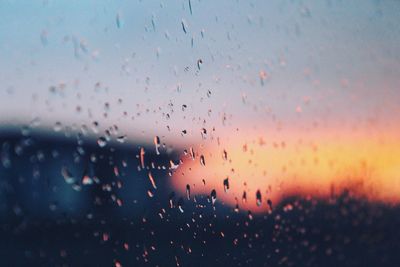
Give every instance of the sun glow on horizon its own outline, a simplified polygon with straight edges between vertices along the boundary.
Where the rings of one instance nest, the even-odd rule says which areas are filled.
[[[372,201],[381,201],[387,203],[395,203],[400,202],[400,141],[395,134],[384,138],[373,137],[366,135],[360,137],[350,136],[335,139],[324,136],[310,138],[306,136],[299,138],[293,134],[284,136],[281,140],[269,141],[256,137],[253,142],[246,142],[242,139],[236,138],[223,146],[216,144],[209,146],[194,148],[196,158],[187,155],[182,158],[183,162],[172,177],[172,185],[180,192],[184,194],[186,186],[190,185],[193,194],[209,194],[215,188],[218,200],[233,207],[238,205],[240,209],[256,212],[266,212],[269,208],[268,201],[277,204],[286,197],[295,196],[328,198],[332,193],[339,194],[348,188],[355,196],[364,197]],[[200,163],[201,154],[205,160],[205,166]],[[257,194],[261,199],[261,204],[257,202]]]

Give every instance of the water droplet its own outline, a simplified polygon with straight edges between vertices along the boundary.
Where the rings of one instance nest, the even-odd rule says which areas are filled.
[[[150,198],[154,197],[154,193],[150,190],[148,190],[147,193]]]
[[[186,186],[186,195],[188,200],[190,200],[191,194],[190,190],[190,186],[188,183]]]
[[[82,181],[81,181],[83,185],[89,185],[93,184],[93,180],[92,179],[89,175],[85,174],[82,179]]]
[[[293,205],[289,203],[287,204],[283,207],[283,211],[286,212],[292,211],[293,209]],[[272,206],[272,202],[271,205]],[[270,208],[272,209],[272,207]]]
[[[45,30],[43,30],[40,35],[41,42],[43,46],[47,45],[48,39],[48,32]]]
[[[102,137],[98,138],[97,142],[100,147],[105,147],[107,145],[107,141],[105,137]]]
[[[188,0],[189,8],[190,13],[192,16],[193,12],[192,14],[192,9],[191,0]]]
[[[117,141],[120,143],[124,143],[126,141],[127,137],[124,135],[122,136],[117,137]]]
[[[145,168],[144,158],[145,152],[144,148],[142,148],[144,147],[140,148],[140,160],[141,168]]]
[[[212,204],[215,204],[215,202],[217,198],[217,194],[215,189],[214,188],[211,192],[211,196]]]
[[[59,132],[62,128],[62,126],[61,122],[56,122],[53,128],[55,132]]]
[[[186,23],[184,19],[182,19],[181,23],[183,32],[186,34],[187,32],[187,27]]]
[[[251,211],[248,211],[248,218],[251,220],[253,220],[253,216]]]
[[[171,159],[170,161],[170,169],[173,170],[177,169],[179,166],[179,164],[175,164]]]
[[[169,200],[170,208],[173,208],[174,206],[175,192],[171,192],[169,195]]]
[[[262,69],[259,73],[260,81],[261,85],[264,85],[265,81],[267,80],[268,76],[267,72],[266,72],[263,70]]]
[[[121,28],[122,26],[122,22],[120,13],[117,13],[116,18],[116,22],[117,28]]]
[[[207,138],[207,130],[204,128],[202,128],[201,133],[202,138],[205,139]]]
[[[238,213],[239,211],[239,204],[236,204],[234,210],[235,213]]]
[[[94,133],[98,133],[98,131],[99,123],[96,121],[95,120],[92,124],[92,130]]]
[[[195,158],[195,153],[193,147],[190,147],[190,155],[193,161]]]
[[[157,156],[158,155],[160,154],[159,150],[160,144],[160,138],[157,136],[154,137],[154,143]]]
[[[262,202],[262,198],[260,190],[257,190],[256,195],[256,202],[257,206],[260,206]]]
[[[247,202],[247,195],[246,191],[244,191],[242,197],[242,202],[245,203]]]
[[[153,13],[151,21],[153,30],[155,33],[156,29],[155,17]]]
[[[71,173],[66,167],[62,167],[61,173],[64,179],[67,184],[73,184],[75,181],[75,179]]]
[[[82,187],[77,183],[75,183],[72,185],[72,189],[79,192],[80,190],[81,192]]]
[[[153,177],[150,171],[148,174],[148,176],[153,188],[156,189],[157,189],[154,178]]]
[[[117,166],[114,166],[113,170],[114,172],[114,174],[117,178],[119,175],[119,170]]]
[[[203,166],[205,166],[205,159],[203,155],[201,155],[200,158],[200,164]]]
[[[223,159],[226,160],[227,160],[227,151],[225,150],[223,150]]]
[[[184,212],[183,208],[184,202],[183,198],[179,198],[177,205],[178,205],[178,208],[182,214]]]
[[[198,59],[197,61],[197,65],[199,71],[200,70],[203,63],[202,59]]]
[[[229,178],[225,178],[227,179],[224,179],[223,183],[225,194],[229,189]]]
[[[268,205],[271,210],[272,210],[273,206],[272,208],[272,202],[269,198],[267,201],[267,203]]]

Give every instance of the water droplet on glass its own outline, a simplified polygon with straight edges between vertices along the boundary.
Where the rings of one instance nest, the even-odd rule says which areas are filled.
[[[59,132],[62,128],[62,126],[61,122],[56,122],[53,128],[55,132]]]
[[[203,166],[205,166],[205,159],[203,155],[201,155],[200,158],[200,164]]]
[[[85,174],[82,179],[82,181],[81,181],[83,185],[89,185],[93,184],[93,180],[92,179],[89,175]]]
[[[186,195],[188,200],[190,200],[191,194],[190,190],[190,186],[188,183],[186,186]]]
[[[195,158],[195,153],[193,147],[190,147],[190,155],[193,161]]]
[[[199,71],[200,70],[203,63],[202,59],[198,59],[197,61],[197,65]]]
[[[263,70],[262,69],[259,73],[260,81],[261,85],[264,85],[265,81],[267,80],[268,76],[267,72],[266,72]]]
[[[101,137],[99,138],[98,138],[97,142],[100,148],[101,147],[105,147],[107,145],[107,141],[105,137]]]
[[[157,136],[154,137],[154,143],[157,156],[158,155],[160,154],[159,150],[160,144],[160,138]]]
[[[121,28],[122,26],[122,22],[120,13],[117,13],[116,18],[116,22],[117,28]]]
[[[225,194],[229,189],[229,178],[225,178],[227,179],[224,179],[223,183]]]
[[[248,218],[251,220],[253,220],[253,216],[251,211],[248,211]]]
[[[108,241],[109,239],[109,234],[107,233],[103,233],[102,237],[103,241]]]
[[[293,209],[293,205],[289,203],[287,204],[283,207],[283,211],[286,212],[292,211]],[[272,206],[272,202],[271,205]],[[270,208],[272,209],[272,207]]]
[[[182,19],[181,23],[183,32],[186,34],[187,32],[187,27],[186,23],[184,19]]]
[[[214,188],[211,192],[211,196],[212,204],[215,204],[215,202],[217,198],[217,194],[215,189]]]
[[[72,185],[72,189],[79,192],[80,190],[81,192],[82,187],[77,183],[75,183]]]
[[[145,166],[144,159],[145,151],[143,147],[141,148],[140,149],[140,160],[141,168],[144,168]]]
[[[73,184],[75,181],[75,179],[71,173],[66,167],[62,167],[61,173],[64,179],[67,184]]]
[[[47,45],[48,39],[48,32],[45,30],[43,30],[40,35],[41,42],[43,46]]]
[[[179,164],[175,164],[171,159],[170,161],[170,169],[173,170],[177,169],[179,166]]]
[[[204,128],[202,128],[201,133],[202,138],[205,139],[207,138],[207,130]]]
[[[256,195],[256,202],[257,206],[260,206],[262,202],[262,198],[260,190],[257,190]]]
[[[147,193],[150,198],[152,198],[154,195],[154,193],[150,190],[148,190]]]
[[[154,31],[156,31],[156,26],[154,13],[151,20],[151,22],[153,30]]]
[[[124,143],[126,141],[127,137],[124,135],[122,136],[117,137],[117,141],[120,143]]]
[[[236,204],[234,210],[235,213],[238,213],[239,211],[239,204]]]
[[[96,121],[95,120],[92,124],[92,130],[94,133],[98,133],[98,131],[99,123]]]
[[[246,191],[244,191],[242,197],[242,202],[245,203],[247,202],[247,195]]]
[[[183,208],[184,202],[183,198],[179,198],[178,203],[177,203],[179,211],[182,213],[184,212]]]
[[[153,188],[156,189],[157,189],[154,178],[151,173],[150,171],[148,174],[148,176]]]
[[[169,195],[169,200],[170,208],[173,208],[174,206],[175,192],[171,192]]]
[[[223,150],[223,159],[226,160],[227,160],[227,151],[225,150]]]
[[[269,198],[267,201],[267,203],[268,205],[271,210],[272,210],[272,202]]]
[[[192,9],[191,0],[188,0],[189,9],[191,16],[193,14]]]

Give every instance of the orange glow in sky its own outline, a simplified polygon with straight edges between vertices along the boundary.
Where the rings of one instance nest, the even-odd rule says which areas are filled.
[[[333,193],[337,195],[345,189],[349,189],[354,195],[367,198],[372,201],[380,201],[391,203],[400,201],[400,139],[394,134],[372,135],[367,133],[355,134],[344,134],[336,136],[324,134],[306,135],[286,134],[275,136],[274,141],[259,137],[247,139],[238,137],[232,138],[223,144],[216,142],[194,148],[196,156],[193,160],[190,155],[182,156],[183,162],[176,171],[172,179],[173,186],[184,195],[188,183],[191,188],[192,194],[210,194],[211,190],[215,189],[217,193],[217,200],[233,207],[238,204],[240,209],[256,212],[265,212],[268,208],[267,199],[271,200],[273,206],[286,197],[295,195],[305,197],[310,196],[323,198],[328,197]],[[257,206],[256,193],[259,189],[262,198],[261,205]],[[229,182],[229,190],[224,190],[224,181],[227,177]],[[200,162],[201,154],[205,159],[205,167]],[[246,199],[242,199],[245,191]]]

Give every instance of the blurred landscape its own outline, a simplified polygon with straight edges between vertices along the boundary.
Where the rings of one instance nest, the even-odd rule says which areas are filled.
[[[0,0],[0,266],[296,266],[400,266],[400,87],[400,2],[388,0],[318,1],[288,0],[213,1],[208,0],[146,1],[48,0]]]
[[[158,170],[157,166],[169,166],[169,160],[176,160],[176,154],[172,152],[169,157],[148,153],[146,163],[154,162],[156,167],[150,169],[157,179],[157,189],[152,198],[146,192],[152,188],[147,176],[147,170],[138,171],[140,144],[128,145],[115,144],[101,148],[92,139],[76,143],[75,136],[62,139],[35,133],[10,133],[1,137],[1,204],[0,211],[2,240],[0,250],[2,261],[6,266],[160,266],[197,266],[203,264],[214,266],[222,264],[240,266],[396,266],[400,261],[398,253],[399,241],[400,206],[372,203],[365,199],[353,198],[351,191],[332,196],[328,199],[303,198],[294,196],[284,200],[265,214],[252,214],[245,210],[236,210],[217,201],[213,204],[208,195],[197,195],[195,200],[182,199],[179,195],[171,196],[172,189],[168,185],[169,176],[165,170]],[[99,178],[100,184],[84,184],[82,178],[86,175]],[[65,181],[65,165],[75,182]],[[105,190],[104,185],[109,185],[110,189]],[[120,162],[126,162],[125,168]]]

